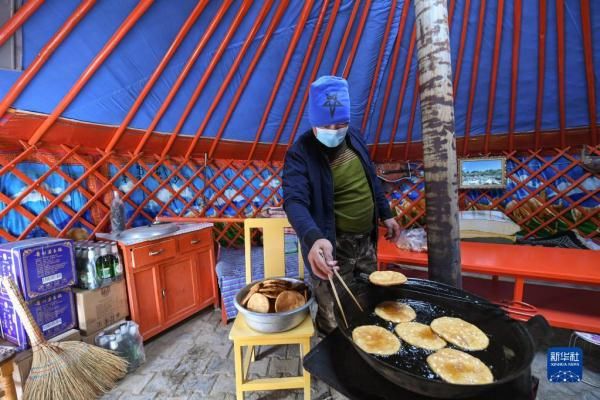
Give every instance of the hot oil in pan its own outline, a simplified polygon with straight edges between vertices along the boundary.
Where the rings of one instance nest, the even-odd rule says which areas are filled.
[[[427,365],[426,359],[433,351],[422,349],[411,345],[402,340],[401,352],[391,356],[383,356],[371,355],[384,362],[407,372],[429,379],[441,380]],[[486,333],[490,339],[490,344],[488,348],[482,351],[468,351],[467,353],[472,355],[478,358],[489,367],[496,380],[502,377],[506,374],[507,364],[504,348],[487,332]],[[402,299],[398,302],[410,305],[415,311],[417,315],[415,321],[429,325],[434,319],[444,316],[456,317],[460,318],[462,316],[454,312],[449,311],[440,306],[423,301]],[[369,314],[365,313],[355,326],[364,325],[376,325],[394,332],[394,328],[396,324],[383,320],[373,312]],[[460,350],[462,349],[448,343],[447,347]],[[484,332],[486,330],[480,327]]]

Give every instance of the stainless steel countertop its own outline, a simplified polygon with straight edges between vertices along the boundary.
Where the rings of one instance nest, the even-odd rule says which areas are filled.
[[[212,228],[213,224],[211,223],[173,223],[179,227],[179,230],[166,234],[147,238],[137,239],[132,239],[124,240],[112,234],[106,233],[97,233],[96,236],[101,239],[120,242],[119,243],[124,245],[129,246],[137,244],[156,240],[187,233],[208,228]]]

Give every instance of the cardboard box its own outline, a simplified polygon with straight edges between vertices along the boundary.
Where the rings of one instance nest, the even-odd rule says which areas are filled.
[[[18,398],[21,399],[23,395],[24,384],[30,372],[33,359],[33,354],[31,349],[28,349],[21,352],[16,355],[13,361],[13,380],[14,380]],[[80,341],[81,337],[80,332],[76,329],[72,329],[49,340],[50,342],[69,341]]]
[[[26,301],[42,297],[75,284],[77,276],[74,255],[73,244],[71,240],[51,238],[36,238],[12,242],[0,245],[0,275],[12,278],[16,283]],[[0,294],[6,295],[5,289],[1,287]]]
[[[27,304],[36,322],[44,334],[46,339],[50,339],[76,327],[74,298],[71,289],[65,289],[40,298],[27,302]],[[17,345],[20,350],[25,349],[29,347],[28,338],[23,323],[13,308],[12,303],[7,297],[0,296],[0,327],[2,335],[4,339]]]
[[[126,322],[125,318],[115,323],[100,330],[89,335],[81,335],[81,341],[92,345],[96,345],[95,340],[95,338],[101,334],[102,333],[108,331],[113,331],[117,329],[122,324]]]
[[[75,289],[76,305],[79,328],[83,334],[88,336],[103,329],[112,324],[125,318],[129,315],[129,311],[126,288],[124,279],[104,287],[93,290],[87,290]]]

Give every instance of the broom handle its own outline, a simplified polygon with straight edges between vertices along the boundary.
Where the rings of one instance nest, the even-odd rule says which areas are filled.
[[[16,285],[9,277],[2,277],[2,284],[6,289],[13,307],[23,324],[31,343],[32,347],[42,344],[46,341],[41,330],[35,321],[26,303],[21,294],[20,294]]]

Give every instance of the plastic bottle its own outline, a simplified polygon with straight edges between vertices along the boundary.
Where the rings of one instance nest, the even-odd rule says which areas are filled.
[[[95,289],[99,287],[99,280],[97,275],[96,262],[96,253],[94,247],[90,246],[87,250],[87,260],[85,268],[82,275],[82,282],[85,286],[85,288],[91,290]]]
[[[116,242],[113,242],[111,246],[112,257],[113,265],[114,278],[116,280],[120,279],[123,275],[123,267],[122,260],[121,260]]]
[[[124,230],[125,230],[125,217],[124,204],[120,196],[119,191],[113,191],[113,198],[110,209],[111,213],[111,227],[112,233],[116,234]]]

